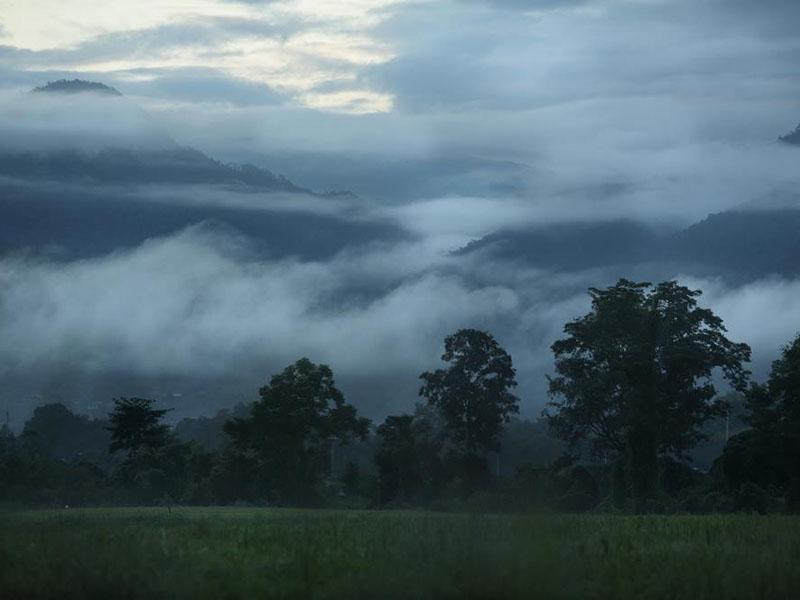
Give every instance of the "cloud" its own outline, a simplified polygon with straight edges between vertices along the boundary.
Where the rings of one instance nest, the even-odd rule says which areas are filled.
[[[760,14],[745,2],[733,3],[731,14],[720,2],[678,2],[595,2],[592,10],[548,11],[531,15],[493,8],[493,4],[446,2],[389,6],[368,30],[370,38],[389,50],[385,58],[309,82],[309,89],[277,106],[244,105],[244,94],[233,108],[169,102],[170,91],[154,92],[142,101],[165,120],[181,140],[225,158],[258,162],[314,187],[348,189],[372,197],[415,201],[445,196],[510,196],[551,208],[549,212],[583,217],[588,212],[616,214],[629,211],[639,218],[666,218],[686,223],[716,211],[756,199],[796,184],[796,171],[788,154],[772,147],[774,140],[798,122],[800,82],[794,74],[800,50],[796,37],[770,31],[795,9],[777,1],[768,14]],[[366,111],[374,93],[391,100],[392,112],[368,115],[333,115],[324,108],[326,102]],[[368,90],[349,97],[348,89]]]
[[[298,30],[298,25],[288,22],[277,25],[263,19],[250,19],[218,16],[183,20],[140,29],[113,31],[92,37],[68,48],[50,48],[33,50],[24,48],[5,46],[0,57],[6,65],[36,69],[55,68],[82,71],[121,71],[137,68],[201,68],[227,58],[238,63],[247,50],[239,42],[257,39],[263,44],[272,44],[276,49]]]
[[[494,160],[562,167],[576,161],[574,152],[598,156],[588,169],[607,170],[599,179],[627,179],[627,162],[640,162],[640,154],[673,146],[675,150],[721,141],[734,145],[774,139],[798,120],[800,84],[795,76],[800,44],[786,28],[798,11],[792,2],[771,0],[767,11],[748,2],[626,1],[590,2],[591,10],[516,11],[507,8],[574,6],[576,2],[353,2],[331,4],[284,2],[257,6],[199,3],[194,13],[178,15],[171,4],[141,7],[150,17],[135,20],[135,27],[105,27],[106,33],[86,34],[76,43],[38,49],[5,48],[6,82],[18,79],[13,69],[73,70],[130,90],[145,107],[165,118],[185,142],[228,157],[302,153],[330,173],[331,188],[341,162],[366,165],[348,178],[357,186],[380,169],[387,181],[387,194],[399,189],[398,181],[413,178],[424,184],[408,191],[413,198],[451,193],[470,195],[471,180],[458,187],[458,177],[441,177],[442,158]],[[517,195],[534,196],[534,191],[517,177],[497,169],[475,184],[481,195],[504,188]],[[420,165],[430,158],[430,172],[418,175],[404,171],[409,155]],[[386,113],[347,118],[329,112]],[[684,177],[684,173],[663,171],[668,178]]]
[[[766,18],[731,20],[720,3],[690,3],[680,2],[604,2],[597,11],[537,13],[523,16],[505,11],[457,10],[449,3],[438,3],[399,13],[381,26],[381,32],[396,50],[396,58],[371,68],[364,77],[373,85],[395,95],[397,105],[410,110],[494,108],[516,110],[598,98],[664,95],[699,96],[718,95],[722,84],[730,95],[732,86],[752,94],[753,88],[779,84],[792,77],[793,64],[800,50],[796,38],[766,38],[759,24]],[[784,17],[780,12],[769,15],[769,20],[777,22]],[[445,30],[437,25],[442,22],[450,24]],[[719,21],[727,23],[725,29],[718,28]]]
[[[727,286],[716,280],[697,280],[687,279],[687,285],[704,290],[702,302],[711,306],[724,321],[731,334],[753,346],[755,363],[760,367],[758,375],[763,376],[767,364],[777,356],[779,349],[793,340],[800,332],[800,308],[796,300],[800,291],[800,281],[794,280],[769,279],[734,288]]]
[[[0,263],[0,362],[8,382],[25,380],[28,393],[16,393],[20,411],[42,399],[31,392],[31,372],[42,382],[50,381],[54,373],[68,373],[70,377],[107,382],[91,393],[124,394],[140,388],[155,394],[201,388],[205,394],[188,395],[181,413],[206,412],[248,395],[271,374],[302,355],[331,364],[347,394],[368,415],[379,418],[389,412],[409,409],[415,399],[418,373],[437,364],[443,336],[463,326],[490,329],[515,357],[525,415],[536,415],[547,397],[544,376],[553,366],[548,346],[561,335],[562,324],[588,311],[587,287],[612,284],[620,274],[608,268],[569,274],[524,268],[513,263],[468,256],[455,257],[446,251],[454,237],[474,232],[476,225],[467,220],[460,231],[430,213],[438,207],[427,207],[423,237],[348,248],[331,258],[316,260],[268,259],[256,251],[250,240],[213,228],[198,226],[98,258],[66,262],[23,256],[6,256]],[[796,304],[799,282],[771,280],[731,287],[712,279],[678,278],[705,291],[701,301],[724,317],[732,339],[753,343],[758,377],[800,325]]]
[[[357,85],[356,73],[364,65],[382,61],[391,56],[391,50],[368,34],[373,18],[365,19],[359,0],[337,4],[335,8],[307,6],[302,2],[254,3],[220,3],[201,0],[188,8],[180,4],[145,2],[138,5],[135,15],[120,23],[111,5],[102,10],[91,6],[91,17],[80,31],[59,9],[53,7],[54,18],[40,29],[29,24],[44,18],[35,7],[15,9],[11,15],[14,34],[0,50],[0,64],[8,69],[105,73],[108,78],[123,77],[126,73],[163,70],[195,72],[208,68],[225,74],[227,78],[265,86],[291,97],[298,104],[348,112],[373,112],[387,109],[391,104],[390,98]],[[314,87],[327,81],[351,81],[350,87],[344,92],[328,93],[312,92]],[[162,88],[162,101],[181,99],[192,88],[182,84],[175,95],[169,87]],[[82,0],[74,0],[74,11],[89,10]],[[205,86],[199,99],[208,98],[210,90]]]
[[[350,255],[327,263],[255,260],[241,241],[194,228],[177,235],[147,243],[136,249],[101,258],[64,264],[38,260],[8,258],[0,262],[0,276],[3,292],[0,296],[0,349],[6,374],[45,373],[66,370],[100,377],[118,371],[149,378],[176,377],[190,380],[241,377],[243,386],[253,386],[252,373],[259,368],[262,377],[304,354],[331,364],[345,380],[368,380],[374,393],[383,377],[407,376],[405,395],[412,394],[416,375],[439,354],[438,343],[449,330],[516,309],[516,293],[499,285],[471,288],[457,275],[420,271],[407,262],[403,272],[387,276],[384,267],[408,250],[393,247],[389,254]],[[388,396],[398,403],[396,392]],[[364,394],[359,402],[369,403]]]
[[[239,106],[269,106],[280,105],[287,101],[287,96],[273,89],[268,85],[230,76],[222,70],[204,68],[192,68],[188,69],[140,69],[117,73],[109,80],[115,82],[120,81],[120,85],[127,95],[136,98],[152,99],[163,104],[167,98],[169,103],[179,104],[190,103],[194,104],[205,103]]]
[[[104,96],[88,93],[66,95],[54,93],[33,93],[25,91],[0,94],[0,150],[24,151],[67,148],[88,150],[112,146],[145,149],[175,148],[175,143],[153,119],[127,98],[115,96]]]
[[[604,0],[460,0],[467,4],[483,5],[488,7],[514,11],[535,12],[555,10],[572,9],[594,4],[600,4]]]

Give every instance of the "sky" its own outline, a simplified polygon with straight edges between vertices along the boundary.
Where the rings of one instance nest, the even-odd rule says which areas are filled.
[[[770,144],[800,121],[798,104],[800,39],[793,28],[800,10],[792,0],[568,0],[562,1],[423,0],[255,1],[220,0],[112,2],[0,0],[0,84],[6,90],[26,90],[51,78],[80,76],[114,85],[179,141],[224,160],[249,161],[271,168],[316,189],[346,189],[367,196],[396,201],[448,195],[555,195],[591,185],[625,185],[648,194],[647,201],[624,202],[623,212],[688,221],[704,216],[703,211],[747,201],[763,190],[765,178],[774,184],[795,182],[782,166],[762,176],[753,155],[770,151]],[[729,182],[714,204],[708,189]]]
[[[45,369],[58,381],[65,371],[111,376],[127,364],[141,377],[229,377],[239,368],[252,382],[303,354],[330,362],[362,409],[373,418],[414,404],[417,373],[437,362],[443,335],[460,326],[489,326],[513,352],[520,374],[525,416],[536,416],[546,400],[544,378],[553,361],[547,349],[564,323],[587,309],[586,288],[622,275],[612,269],[570,274],[454,256],[451,251],[498,230],[560,222],[629,219],[669,230],[688,226],[714,213],[742,206],[763,207],[776,197],[793,199],[800,180],[799,154],[776,141],[800,122],[800,3],[790,0],[292,0],[0,0],[0,143],[36,148],[53,139],[85,148],[113,137],[128,146],[186,144],[224,161],[250,162],[282,174],[310,190],[352,190],[359,199],[323,202],[317,196],[289,202],[294,209],[360,223],[390,223],[408,235],[310,260],[275,253],[266,258],[248,251],[251,242],[196,226],[84,261],[22,254],[0,258],[0,352],[9,378],[20,382],[31,369]],[[800,325],[796,280],[772,277],[733,284],[712,275],[702,278],[676,270],[661,273],[705,289],[705,300],[727,320],[732,336],[752,343],[760,375]],[[29,99],[29,89],[61,77],[99,80],[122,91],[125,103],[50,104]],[[160,187],[138,192],[153,202],[224,204],[284,211],[287,198],[239,196],[226,191]],[[32,399],[45,393],[34,384],[21,386]],[[224,405],[228,397],[183,412]],[[772,315],[766,324],[752,319],[758,313]],[[78,396],[92,384],[74,386]]]

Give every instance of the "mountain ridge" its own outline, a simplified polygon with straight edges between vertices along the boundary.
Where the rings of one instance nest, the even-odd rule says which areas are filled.
[[[106,142],[95,148],[71,145],[34,149],[16,147],[12,145],[0,148],[0,175],[20,179],[74,182],[78,181],[108,184],[153,183],[175,183],[240,185],[259,191],[299,193],[327,197],[354,197],[353,193],[346,190],[335,190],[317,193],[265,168],[249,163],[226,163],[209,156],[200,150],[187,146],[181,146],[165,133],[161,136],[170,143],[158,148],[143,148],[126,146],[123,139],[118,146]],[[30,93],[74,96],[83,93],[121,99],[125,97],[119,90],[100,82],[77,79],[59,79],[32,89]]]
[[[59,79],[61,80],[48,81],[45,85],[34,88],[31,92],[38,93],[59,93],[66,94],[89,93],[94,93],[112,96],[123,96],[117,89],[99,82],[77,79]]]
[[[671,233],[663,233],[643,223],[627,219],[620,219],[597,222],[567,222],[498,231],[478,239],[455,251],[454,255],[467,255],[480,252],[495,258],[511,260],[539,268],[579,271],[613,266],[634,271],[657,271],[652,265],[660,265],[664,272],[675,270],[684,274],[717,275],[736,281],[754,280],[772,275],[785,276],[800,276],[800,208],[787,207],[774,209],[739,208],[711,214],[702,220]]]

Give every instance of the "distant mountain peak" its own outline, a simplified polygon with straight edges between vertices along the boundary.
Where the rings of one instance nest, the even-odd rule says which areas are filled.
[[[32,92],[59,93],[64,94],[87,93],[92,93],[111,96],[123,96],[120,92],[114,88],[99,82],[95,82],[78,79],[67,80],[67,79],[56,80],[49,82],[43,86],[37,87]]]
[[[787,134],[779,137],[780,141],[794,145],[800,145],[800,125],[798,125],[793,132]]]

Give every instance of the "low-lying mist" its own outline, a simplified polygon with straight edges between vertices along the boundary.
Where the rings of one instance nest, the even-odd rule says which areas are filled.
[[[749,342],[754,348],[754,371],[758,376],[800,327],[799,280],[769,278],[733,286],[720,279],[699,278],[644,265],[622,272],[614,267],[568,272],[525,267],[511,260],[477,255],[455,255],[449,250],[480,231],[467,220],[462,231],[445,221],[438,230],[409,207],[400,222],[410,226],[418,218],[427,225],[413,229],[405,239],[374,240],[342,249],[327,258],[304,259],[293,256],[270,258],[248,237],[208,224],[200,224],[111,253],[77,260],[65,260],[34,254],[11,254],[0,260],[0,360],[7,385],[1,399],[12,406],[16,423],[42,400],[74,402],[78,407],[107,399],[103,395],[156,395],[177,408],[176,415],[204,413],[254,396],[256,390],[271,374],[302,355],[331,365],[344,390],[365,414],[376,418],[395,410],[407,410],[416,401],[417,375],[437,363],[443,337],[459,327],[479,327],[492,331],[513,356],[518,370],[524,415],[535,416],[546,401],[544,376],[552,366],[549,345],[560,336],[562,324],[588,310],[587,287],[611,284],[620,276],[674,278],[705,292],[700,301],[724,318],[732,339]],[[269,238],[257,241],[269,247]]]

